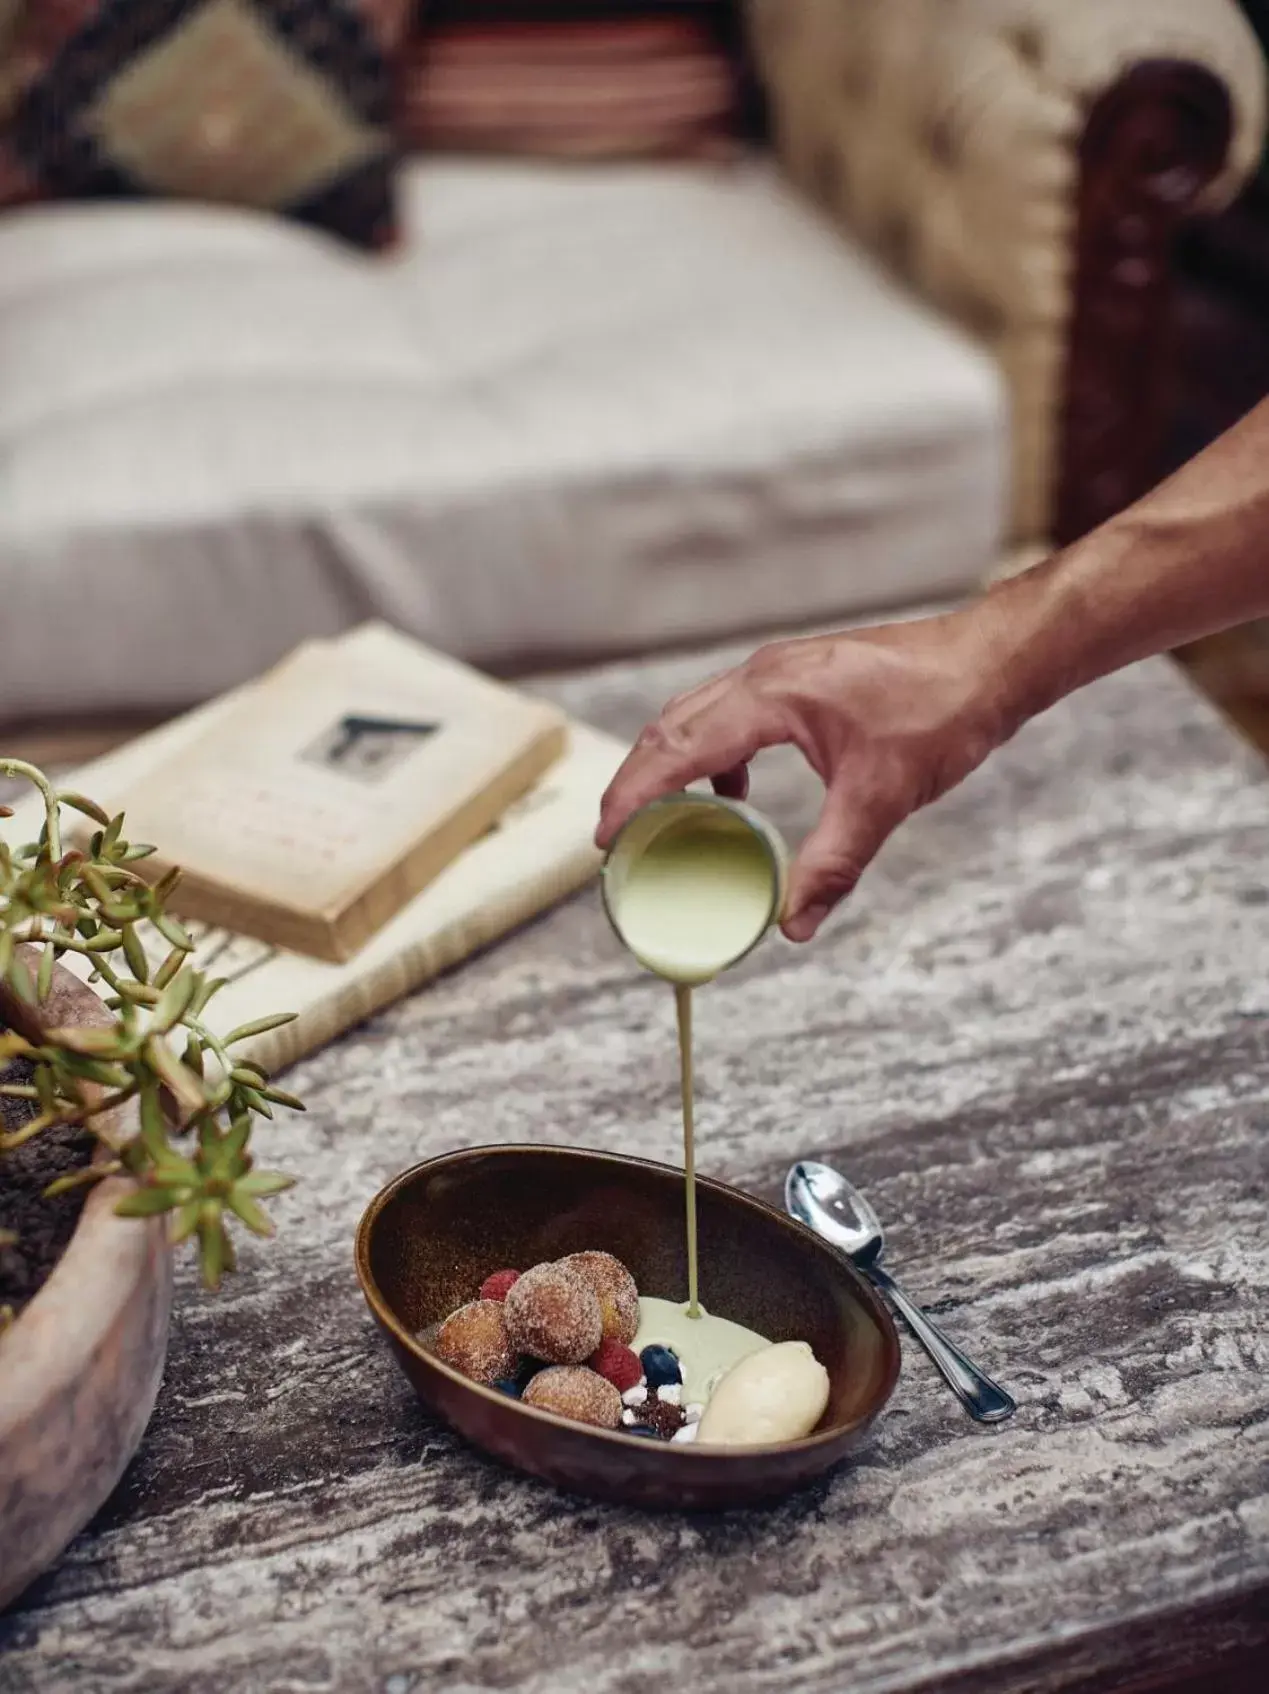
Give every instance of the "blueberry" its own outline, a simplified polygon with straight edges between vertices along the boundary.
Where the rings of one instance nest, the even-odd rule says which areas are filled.
[[[494,1381],[491,1386],[510,1398],[517,1399],[521,1398],[521,1385],[513,1379],[505,1378]]]
[[[657,1430],[646,1425],[637,1424],[625,1427],[624,1432],[629,1435],[647,1439],[662,1440]]]
[[[640,1360],[649,1390],[682,1383],[682,1375],[678,1358],[672,1350],[661,1346],[653,1345],[642,1349]]]

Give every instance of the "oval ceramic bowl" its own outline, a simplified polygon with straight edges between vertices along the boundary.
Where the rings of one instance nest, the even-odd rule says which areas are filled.
[[[356,1268],[367,1302],[421,1401],[477,1446],[518,1468],[572,1491],[642,1507],[717,1508],[757,1503],[794,1491],[836,1464],[860,1438],[888,1400],[899,1374],[899,1345],[893,1322],[877,1296],[855,1268],[799,1224],[728,1185],[698,1178],[700,1297],[709,1311],[751,1327],[772,1340],[805,1339],[829,1372],[829,1409],[812,1435],[794,1442],[740,1450],[661,1444],[576,1424],[525,1406],[450,1369],[417,1338],[474,1295],[485,1276],[505,1266],[522,1268],[584,1249],[609,1250],[629,1267],[644,1295],[686,1299],[683,1174],[670,1166],[587,1151],[538,1147],[486,1147],[435,1158],[401,1174],[374,1198],[361,1220],[356,1239]]]

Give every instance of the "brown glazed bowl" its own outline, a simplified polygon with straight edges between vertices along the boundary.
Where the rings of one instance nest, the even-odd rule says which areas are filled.
[[[574,1492],[641,1507],[720,1508],[751,1504],[788,1494],[835,1465],[860,1439],[893,1392],[901,1359],[891,1316],[861,1274],[802,1225],[726,1184],[698,1178],[700,1297],[709,1311],[749,1326],[773,1341],[805,1339],[830,1375],[830,1401],[821,1425],[807,1438],[777,1445],[733,1450],[656,1443],[567,1421],[478,1385],[447,1366],[417,1338],[476,1293],[485,1276],[504,1267],[521,1268],[586,1249],[608,1250],[628,1265],[643,1295],[686,1299],[683,1173],[669,1166],[589,1151],[528,1146],[475,1148],[426,1161],[397,1177],[376,1196],[362,1217],[356,1239],[356,1267],[366,1300],[421,1401],[477,1446],[515,1467]]]

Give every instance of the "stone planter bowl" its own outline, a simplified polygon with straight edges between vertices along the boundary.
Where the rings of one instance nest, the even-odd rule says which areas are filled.
[[[115,1217],[113,1206],[131,1184],[114,1176],[99,1183],[90,1192],[69,1245],[43,1287],[0,1340],[0,1608],[7,1605],[47,1568],[106,1501],[138,1446],[154,1405],[166,1355],[173,1275],[164,1219],[132,1220]],[[95,993],[59,965],[48,997],[35,1014],[0,987],[0,1020],[33,1040],[49,1027],[108,1025],[110,1017]],[[98,1121],[113,1136],[132,1132],[122,1111]]]

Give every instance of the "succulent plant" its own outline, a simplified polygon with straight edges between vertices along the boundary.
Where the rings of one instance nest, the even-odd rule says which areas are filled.
[[[255,1168],[249,1148],[254,1119],[272,1117],[274,1105],[303,1110],[301,1101],[272,1085],[263,1067],[230,1052],[238,1043],[292,1021],[294,1013],[265,1017],[218,1037],[203,1016],[223,980],[208,978],[189,962],[195,943],[165,907],[181,873],[175,869],[151,885],[133,867],[155,850],[123,838],[123,814],[111,818],[94,801],[74,792],[59,792],[43,772],[22,760],[0,759],[0,773],[30,781],[42,796],[46,817],[38,841],[15,848],[0,838],[0,978],[18,1001],[34,1010],[47,997],[55,961],[70,953],[84,958],[113,1018],[108,1028],[50,1028],[33,1040],[16,1029],[0,1030],[0,1063],[21,1056],[30,1068],[30,1081],[0,1083],[0,1093],[28,1101],[34,1115],[18,1128],[0,1135],[0,1183],[5,1153],[58,1124],[84,1124],[103,1138],[98,1114],[135,1101],[137,1132],[88,1166],[49,1185],[48,1195],[122,1171],[137,1184],[115,1207],[122,1216],[171,1215],[170,1240],[195,1239],[205,1285],[214,1289],[235,1261],[226,1221],[231,1214],[258,1236],[274,1233],[262,1201],[291,1185],[290,1176]],[[87,816],[97,827],[85,849],[63,847],[62,808]],[[170,950],[153,970],[142,937],[149,924]]]

